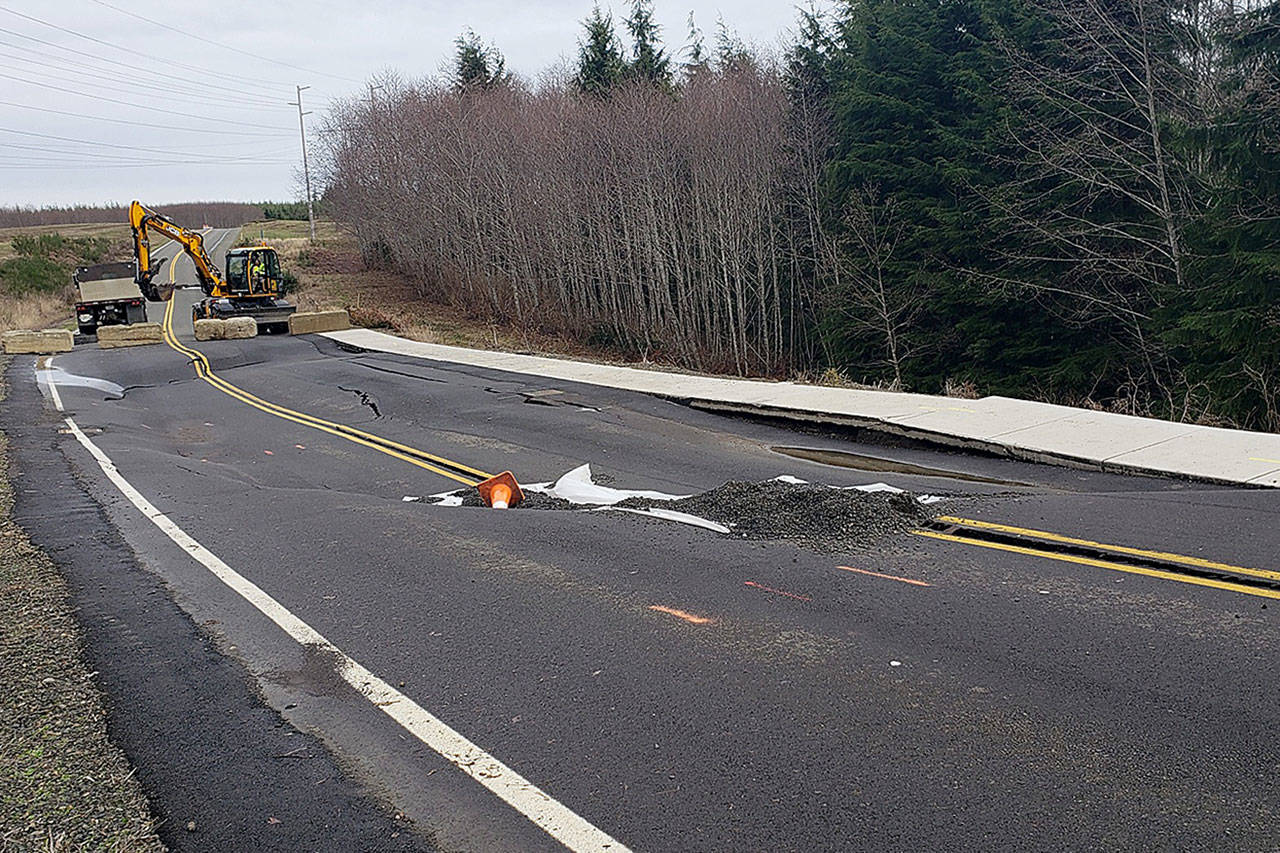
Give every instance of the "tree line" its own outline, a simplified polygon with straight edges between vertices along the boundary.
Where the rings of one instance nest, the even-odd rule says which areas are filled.
[[[184,227],[199,227],[206,225],[217,227],[235,227],[256,219],[287,218],[306,218],[306,204],[290,203],[285,204],[230,202],[191,202],[163,205],[158,209]],[[26,206],[0,207],[0,228],[29,227],[66,224],[128,222],[128,207],[123,205],[80,205],[60,207],[36,207]],[[285,216],[300,211],[302,216]]]
[[[722,20],[708,41],[693,23],[681,48],[667,48],[647,0],[638,0],[619,23],[597,7],[583,22],[575,61],[531,83],[509,73],[499,51],[469,31],[458,39],[451,78],[408,82],[393,77],[330,114],[322,156],[328,210],[355,233],[367,260],[410,274],[423,297],[693,367],[773,375],[832,366],[856,381],[931,393],[961,381],[981,390],[1198,421],[1280,430],[1280,5],[1222,0],[846,0],[823,12],[801,12],[788,50],[778,56],[746,46]]]

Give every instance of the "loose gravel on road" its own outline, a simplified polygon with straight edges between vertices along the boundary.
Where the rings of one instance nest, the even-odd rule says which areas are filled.
[[[35,548],[11,518],[13,497],[8,478],[7,442],[0,434],[0,850],[111,851],[148,851],[164,849],[156,836],[148,804],[125,757],[107,738],[102,698],[82,660],[79,631],[70,613],[66,583],[45,555]],[[0,358],[0,376],[7,364]]]
[[[686,498],[670,501],[631,498],[616,505],[623,508],[657,507],[691,514],[728,526],[735,537],[756,540],[784,540],[822,551],[838,551],[865,546],[883,537],[908,531],[930,518],[932,514],[909,493],[869,492],[810,484],[796,484],[779,481],[754,482],[730,481],[714,489]]]
[[[909,492],[871,492],[773,480],[762,482],[731,481],[700,494],[674,500],[628,498],[614,505],[618,508],[631,509],[663,508],[693,515],[730,527],[732,536],[753,540],[783,540],[823,551],[843,551],[868,545],[886,536],[907,532],[932,517],[932,513]],[[528,491],[518,510],[580,510],[584,507],[559,498]],[[462,507],[480,507],[485,505],[473,489],[462,493]]]

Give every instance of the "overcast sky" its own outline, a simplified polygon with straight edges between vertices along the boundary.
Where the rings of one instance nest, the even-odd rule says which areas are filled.
[[[449,62],[455,37],[468,26],[505,53],[509,68],[528,78],[576,53],[581,20],[590,12],[591,0],[446,2],[293,0],[182,3],[153,0],[0,0],[0,206],[124,202],[136,197],[153,204],[191,200],[274,200],[301,197],[296,178],[301,162],[296,108],[289,105],[296,83],[313,87],[303,95],[307,108],[321,112],[329,99],[360,91],[371,76],[389,68],[409,78],[437,75]],[[678,50],[685,42],[690,11],[710,42],[720,15],[747,42],[776,48],[797,16],[788,0],[656,0],[656,11],[669,47]],[[614,16],[620,22],[626,9],[615,1]],[[165,27],[197,34],[204,42]]]

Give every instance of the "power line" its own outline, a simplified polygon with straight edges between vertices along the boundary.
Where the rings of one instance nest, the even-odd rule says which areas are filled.
[[[70,75],[73,79],[68,81],[47,71],[6,66],[0,66],[12,71],[41,76],[59,83],[71,82],[128,95],[135,89],[146,90],[188,98],[199,98],[214,103],[256,110],[267,110],[279,104],[264,101],[242,99],[238,100],[226,95],[211,94],[184,87],[156,84],[86,71],[68,69],[42,61],[0,53],[0,57],[50,68],[55,72]],[[105,83],[96,82],[97,78],[109,82]]]
[[[129,74],[135,76],[139,74],[141,70],[137,65],[112,59],[88,52],[69,47],[7,28],[0,27],[0,33],[20,38],[55,49],[61,53],[68,53],[87,58],[95,62],[108,64],[121,67],[127,70]],[[226,87],[221,87],[233,92],[249,96],[275,99],[279,96],[267,89],[251,93],[243,90]],[[206,85],[217,85],[202,81]]]
[[[72,117],[88,121],[98,121],[178,132],[194,132],[203,134],[226,135],[259,138],[278,138],[291,136],[291,132],[271,133],[257,133],[242,131],[233,131],[197,128],[181,127],[100,116],[85,115],[81,113],[0,100],[0,106],[18,108]],[[217,119],[205,119],[213,122]]]
[[[132,101],[127,101],[96,94],[84,92],[1,73],[0,78],[8,79],[70,94],[125,106],[134,109],[142,109],[184,117],[208,121],[215,120],[221,124],[230,124],[261,129],[263,125],[259,123],[242,122],[230,119],[212,119],[208,116],[168,110],[162,108],[145,106]]]
[[[174,160],[131,163],[103,164],[97,163],[91,165],[75,164],[46,165],[40,164],[22,164],[6,165],[0,162],[0,169],[36,171],[59,171],[91,169],[95,170],[123,168],[152,168],[160,166],[192,165],[205,166],[246,166],[283,165],[281,161],[249,161],[225,163],[212,163],[200,160]]]
[[[149,149],[144,152],[146,156],[133,156],[130,150],[123,152],[53,147],[50,143],[28,144],[0,140],[0,149],[11,149],[36,152],[54,161],[66,162],[66,158],[81,160],[85,158],[119,160],[153,159],[160,149]],[[292,153],[293,148],[284,149],[257,150],[225,153],[200,151],[187,152],[177,151],[164,151],[166,157],[206,157],[211,160],[228,161],[235,161],[247,159],[279,159]],[[291,156],[287,162],[294,162]],[[29,154],[24,156],[35,157]]]
[[[135,56],[143,57],[169,65],[182,68],[202,74],[211,75],[250,84],[258,85],[260,81],[250,78],[178,62],[142,52],[133,48],[125,47],[110,42],[12,9],[6,6],[0,5],[0,10],[15,16],[67,34]]]
[[[93,140],[86,140],[36,132],[4,127],[0,127],[0,132],[15,134],[30,137],[57,141],[102,148],[107,148],[148,153],[156,153],[169,156],[202,156],[198,153],[178,155],[172,150],[139,146],[124,145]]]
[[[322,71],[314,70],[250,52],[199,35],[118,7],[103,0],[91,0],[95,3],[115,11],[197,40],[263,61],[316,75],[324,76],[350,83],[359,84],[361,81]]]
[[[176,159],[148,158],[133,158],[116,156],[93,160],[77,159],[70,160],[37,156],[20,152],[12,158],[0,157],[0,162],[18,163],[22,162],[32,165],[41,165],[75,167],[83,167],[122,165],[141,163],[185,163],[198,162],[208,166],[229,165],[239,165],[247,163],[262,165],[290,165],[294,161],[280,158],[246,157],[212,160],[197,158]],[[0,148],[7,147],[0,143]]]

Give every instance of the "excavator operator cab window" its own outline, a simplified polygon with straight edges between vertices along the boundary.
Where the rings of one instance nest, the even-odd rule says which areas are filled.
[[[254,293],[267,293],[273,290],[271,282],[279,280],[279,267],[277,253],[272,249],[265,249],[249,251],[248,266],[249,280],[251,285],[250,290]]]
[[[249,290],[249,284],[247,272],[248,260],[246,254],[228,256],[227,261],[227,282],[229,289],[235,292],[244,292]]]

